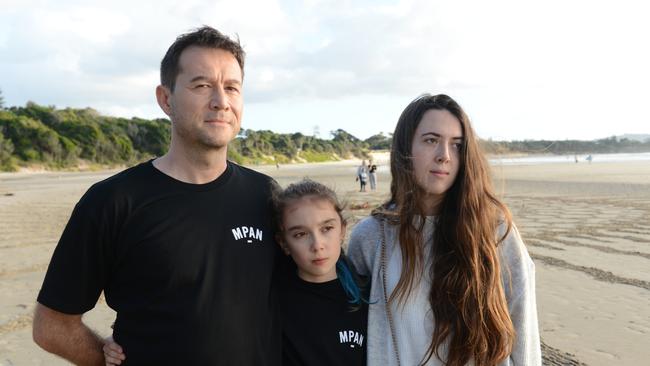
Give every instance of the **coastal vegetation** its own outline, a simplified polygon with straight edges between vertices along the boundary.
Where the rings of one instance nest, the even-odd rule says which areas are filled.
[[[25,107],[0,108],[0,170],[11,171],[21,166],[39,166],[49,169],[73,168],[81,165],[92,166],[128,165],[165,154],[171,137],[171,125],[168,119],[148,120],[134,117],[129,119],[105,116],[90,108],[80,109],[58,109],[53,106],[42,106],[29,101]],[[369,144],[340,129],[331,133],[332,139],[322,139],[297,133],[289,134],[280,134],[265,130],[261,131],[246,129],[229,146],[229,159],[242,164],[284,164],[294,162],[315,162],[368,157]]]
[[[53,106],[43,106],[29,101],[24,107],[5,108],[0,90],[0,170],[11,171],[23,166],[37,166],[49,169],[67,169],[83,166],[100,166],[129,165],[166,153],[171,136],[171,125],[168,119],[119,118],[101,115],[92,108],[78,109],[58,109]],[[319,162],[353,158],[368,158],[371,150],[390,150],[391,137],[381,133],[362,140],[341,129],[331,132],[331,139],[324,139],[299,133],[277,133],[267,130],[243,129],[238,137],[229,146],[229,159],[242,164],[284,164],[296,162]],[[482,140],[483,147],[489,154],[582,154],[628,152],[650,152],[650,140],[610,137],[604,139],[588,141],[575,140],[549,141],[544,140],[500,141]]]
[[[598,153],[602,154],[615,153],[631,153],[650,152],[650,135],[644,139],[637,139],[613,136],[595,140],[529,140],[507,141],[496,141],[486,140],[482,141],[483,148],[490,154],[551,154],[560,155],[583,154],[591,154]]]

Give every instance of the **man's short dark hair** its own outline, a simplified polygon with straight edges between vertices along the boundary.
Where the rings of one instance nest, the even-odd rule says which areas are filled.
[[[161,84],[170,89],[173,93],[176,79],[181,70],[179,62],[181,53],[187,48],[191,46],[220,49],[230,52],[235,58],[239,64],[243,78],[244,72],[244,65],[245,53],[238,39],[235,41],[213,28],[208,26],[204,26],[191,32],[183,34],[177,37],[175,41],[169,48],[162,61],[160,70]]]

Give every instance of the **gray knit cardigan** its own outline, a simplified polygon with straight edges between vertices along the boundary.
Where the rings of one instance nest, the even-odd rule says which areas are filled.
[[[541,365],[541,354],[535,293],[535,267],[522,241],[517,229],[513,226],[508,236],[498,247],[502,273],[502,281],[506,296],[510,315],[516,332],[516,337],[511,355],[498,366],[532,366]],[[359,222],[352,231],[348,247],[348,256],[360,274],[371,278],[370,301],[376,301],[369,306],[367,340],[367,366],[397,366],[396,356],[385,345],[392,341],[385,307],[381,273],[380,248],[381,242],[380,223],[376,217],[368,217]],[[384,226],[386,242],[386,258],[389,258],[393,250],[399,250],[398,239],[398,227],[387,223]],[[427,365],[444,365],[441,361],[434,357]],[[499,229],[501,236],[506,228],[503,224]],[[422,309],[423,313],[432,309]]]

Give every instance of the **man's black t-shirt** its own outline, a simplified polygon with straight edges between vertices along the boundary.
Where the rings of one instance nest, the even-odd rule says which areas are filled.
[[[366,365],[366,335],[368,307],[365,303],[357,311],[351,311],[348,299],[338,278],[324,283],[312,283],[304,281],[294,274],[289,274],[281,286],[280,297],[281,319],[283,338],[283,366],[350,365]]]
[[[281,348],[276,295],[271,285],[278,249],[273,239],[269,177],[229,162],[224,173],[214,181],[206,184],[191,184],[178,181],[157,170],[150,161],[126,170],[91,187],[76,206],[53,255],[38,301],[47,307],[69,314],[81,314],[93,308],[100,294],[104,290],[108,305],[117,312],[113,337],[124,349],[127,365],[180,364],[189,365],[279,365]]]

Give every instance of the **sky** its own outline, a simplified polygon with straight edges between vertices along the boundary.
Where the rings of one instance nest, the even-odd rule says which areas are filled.
[[[239,39],[246,52],[243,128],[329,137],[329,132],[341,128],[363,140],[377,133],[392,133],[399,115],[409,102],[422,93],[449,94],[467,111],[480,138],[499,140],[545,139],[596,139],[614,135],[650,133],[650,58],[648,8],[644,1],[556,0],[534,1],[521,0],[461,1],[417,0],[272,0],[176,1],[0,0],[0,87],[7,106],[22,106],[28,101],[59,107],[93,108],[109,116],[153,118],[166,117],[156,103],[154,91],[159,82],[159,62],[177,35],[206,24]]]

